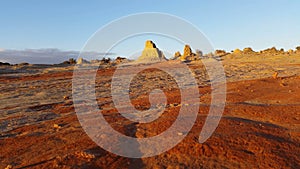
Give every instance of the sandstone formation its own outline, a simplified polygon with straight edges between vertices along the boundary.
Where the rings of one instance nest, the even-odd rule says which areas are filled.
[[[296,49],[296,53],[300,53],[300,46],[297,46]]]
[[[86,60],[81,57],[79,58],[78,59],[77,64],[86,64],[90,63],[90,62]]]
[[[190,60],[190,58],[192,55],[192,51],[189,45],[185,45],[184,47],[184,51],[183,54],[180,59],[181,61],[185,61]]]
[[[156,62],[163,61],[167,60],[163,54],[156,46],[151,40],[147,40],[145,43],[145,47],[143,51],[141,56],[136,60],[139,62]]]
[[[270,48],[260,51],[260,53],[265,54],[276,54],[280,52],[274,47],[273,47],[271,48]]]
[[[101,65],[106,64],[110,64],[111,63],[111,59],[109,58],[102,58],[102,60],[100,60],[100,63]]]
[[[184,48],[183,56],[182,54],[179,58],[181,61],[188,61],[199,60],[200,58],[201,56],[202,58],[202,53],[199,49],[198,52],[198,54],[193,53],[191,47],[189,45],[185,45]]]
[[[147,40],[145,43],[145,48],[156,48],[156,46],[151,40]]]
[[[196,57],[201,58],[203,57],[203,52],[201,50],[197,49],[196,50]]]
[[[178,50],[174,55],[174,59],[176,59],[182,56],[181,55],[181,54]]]
[[[119,64],[123,63],[128,62],[128,59],[123,57],[118,56],[114,61],[115,64]]]
[[[235,49],[232,53],[236,55],[238,55],[242,54],[242,51],[239,49]]]
[[[277,71],[271,76],[275,79],[279,78],[278,77],[278,72]]]
[[[289,54],[293,54],[294,52],[294,50],[290,49],[286,52]]]
[[[226,55],[228,53],[224,50],[216,50],[215,52],[215,56],[220,56],[218,57]]]
[[[76,64],[76,60],[73,58],[71,58],[67,61],[65,61],[60,64]]]
[[[243,54],[252,54],[256,52],[254,51],[253,50],[253,49],[249,47],[243,49]]]
[[[192,51],[189,45],[185,45],[184,50],[184,52],[183,56],[186,57],[191,56],[192,55]]]

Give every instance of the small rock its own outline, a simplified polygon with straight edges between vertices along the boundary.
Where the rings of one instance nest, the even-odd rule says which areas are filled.
[[[7,165],[5,169],[12,169],[13,168],[12,165]]]
[[[169,107],[174,107],[178,106],[178,103],[174,103],[169,105],[171,106]]]
[[[177,133],[179,136],[182,136],[183,134],[184,133],[181,132]]]
[[[174,54],[174,58],[179,58],[181,55],[182,54],[178,51]]]
[[[52,126],[56,129],[62,128],[61,127],[61,126],[57,124],[55,124]]]
[[[271,76],[275,79],[279,78],[278,77],[278,72],[276,72]]]
[[[65,95],[64,97],[63,95],[64,100],[68,100],[70,97]]]
[[[280,86],[283,87],[284,87],[288,85],[283,82],[282,83],[281,81]]]
[[[79,158],[81,158],[92,159],[96,157],[92,154],[91,154],[84,152],[75,152],[75,155]]]

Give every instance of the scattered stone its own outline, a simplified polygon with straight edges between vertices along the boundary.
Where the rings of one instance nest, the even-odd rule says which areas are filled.
[[[64,100],[66,100],[70,99],[70,97],[65,95],[64,97],[63,95]]]
[[[79,158],[92,159],[94,159],[96,157],[92,154],[91,154],[84,152],[75,152],[75,156],[77,156]]]
[[[278,77],[278,72],[276,72],[271,76],[275,79],[279,78]]]
[[[60,125],[56,124],[55,124],[52,126],[56,129],[60,129],[62,127]]]
[[[8,165],[4,168],[7,169],[12,169],[13,168],[12,165]]]
[[[182,136],[184,134],[181,132],[176,133],[180,136]]]
[[[175,107],[179,105],[178,103],[174,103],[169,105],[171,106],[169,107]]]
[[[282,81],[280,83],[281,88],[282,87],[284,87],[288,85]]]

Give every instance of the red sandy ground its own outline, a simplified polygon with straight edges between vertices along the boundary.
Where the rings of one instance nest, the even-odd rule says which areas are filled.
[[[63,103],[48,105],[47,110],[61,115],[59,118],[21,127],[7,133],[8,137],[0,139],[0,169],[10,165],[14,168],[296,168],[300,168],[300,94],[300,77],[288,77],[276,79],[270,78],[248,81],[232,82],[227,84],[227,101],[223,116],[218,127],[212,136],[203,144],[198,143],[198,137],[209,109],[209,105],[200,107],[198,118],[194,126],[185,139],[172,149],[157,156],[139,159],[133,159],[117,156],[97,146],[87,135],[80,126],[71,101],[67,100]],[[163,117],[151,123],[142,125],[134,123],[124,125],[112,125],[117,131],[135,137],[146,137],[162,132],[172,124],[172,120],[165,121]],[[73,73],[54,73],[48,74],[14,78],[0,78],[1,82],[10,83],[17,81],[27,81],[35,79],[47,79],[60,76],[70,78]],[[198,89],[202,95],[201,102],[210,103],[210,87],[202,87]],[[166,91],[169,103],[179,102],[180,94],[178,90]],[[103,113],[108,121],[115,121],[122,117],[113,109]],[[175,118],[180,107],[170,107],[165,111]],[[148,102],[137,98],[132,101],[134,105],[148,105]],[[113,70],[103,70],[98,73],[112,75]],[[55,128],[53,124],[58,124],[61,128]],[[109,103],[111,98],[106,98]],[[137,130],[139,128],[147,130]],[[253,100],[257,102],[248,102]]]

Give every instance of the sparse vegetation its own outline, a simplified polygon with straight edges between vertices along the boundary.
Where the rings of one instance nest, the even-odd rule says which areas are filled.
[[[71,58],[67,61],[62,62],[62,64],[76,64],[76,60],[73,58]]]
[[[10,63],[4,62],[0,62],[0,66],[10,66]]]

